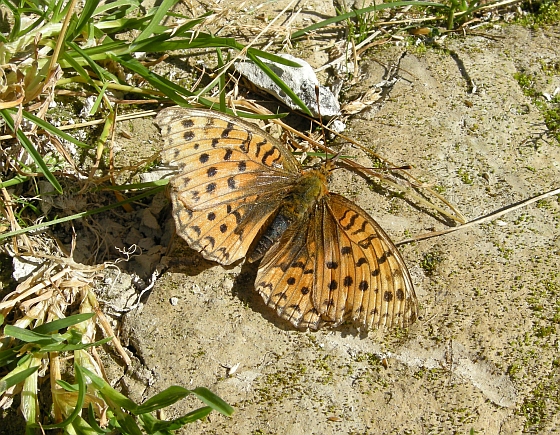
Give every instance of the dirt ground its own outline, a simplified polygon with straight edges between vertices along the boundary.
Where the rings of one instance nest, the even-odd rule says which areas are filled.
[[[172,385],[209,387],[237,409],[231,419],[213,413],[208,420],[187,427],[183,433],[222,434],[491,434],[552,433],[560,428],[560,349],[559,330],[560,205],[556,196],[466,230],[399,247],[412,275],[420,305],[420,318],[408,331],[394,330],[360,333],[350,326],[307,332],[298,331],[278,320],[252,289],[256,268],[244,265],[227,269],[208,262],[180,241],[163,263],[173,266],[160,277],[142,308],[126,314],[120,337],[137,358],[137,365],[118,381],[138,401]],[[540,92],[552,93],[560,84],[558,70],[547,75],[543,66],[555,64],[560,38],[557,29],[533,31],[509,24],[483,30],[483,35],[444,40],[443,49],[424,49],[389,44],[361,59],[362,80],[348,92],[357,96],[384,79],[385,65],[395,62],[405,50],[400,77],[385,101],[348,120],[347,134],[398,165],[411,164],[412,174],[440,189],[471,220],[560,186],[560,146],[547,135],[542,115],[522,89],[513,74],[522,73],[532,78]],[[429,210],[380,188],[368,188],[364,179],[350,172],[339,171],[330,188],[347,196],[367,210],[397,242],[405,237],[447,228],[451,224]],[[186,400],[169,411],[168,418],[184,414],[199,404]],[[360,162],[368,162],[359,152],[346,147]],[[168,218],[165,231],[173,230]]]
[[[410,329],[361,332],[349,325],[312,332],[296,331],[267,308],[253,287],[257,268],[252,264],[227,268],[208,262],[175,237],[173,251],[166,253],[175,229],[163,194],[139,213],[142,225],[133,229],[122,227],[124,244],[136,240],[145,241],[144,255],[133,260],[130,268],[146,278],[156,267],[164,270],[142,305],[123,316],[118,335],[133,357],[134,366],[126,369],[106,354],[107,376],[139,403],[169,386],[208,387],[237,410],[229,419],[214,412],[204,421],[189,425],[181,433],[220,434],[485,434],[556,433],[560,427],[560,276],[560,203],[555,196],[462,231],[399,246],[412,275],[420,306],[420,318]],[[355,99],[384,80],[387,66],[401,59],[399,78],[383,101],[348,119],[346,134],[398,165],[413,165],[410,173],[438,189],[470,220],[560,187],[560,145],[546,133],[543,115],[519,85],[516,72],[529,77],[538,91],[551,94],[559,87],[558,52],[560,34],[557,28],[533,30],[514,25],[496,25],[472,35],[444,39],[439,46],[409,45],[397,41],[370,50],[360,60],[360,78],[340,99]],[[362,177],[349,171],[338,171],[329,186],[366,209],[396,242],[415,235],[448,228],[454,224],[415,202],[379,185],[368,185]],[[136,293],[130,275],[110,270],[98,290],[108,308],[123,304]],[[162,145],[157,128],[146,120],[132,124],[133,139],[123,139],[117,159],[126,159],[134,145],[152,149]],[[178,417],[202,405],[194,400],[185,400],[168,410],[166,418]],[[325,47],[319,43],[305,58],[316,68],[326,62]],[[346,144],[344,150],[367,167],[368,160],[363,153]],[[289,53],[300,57],[305,49],[298,45]],[[81,256],[90,257],[87,247],[82,247]]]

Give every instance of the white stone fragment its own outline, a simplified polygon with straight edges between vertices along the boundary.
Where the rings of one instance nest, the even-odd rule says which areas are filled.
[[[262,59],[274,72],[306,105],[315,117],[321,116],[327,118],[331,118],[340,114],[340,105],[333,93],[327,88],[320,85],[313,69],[308,63],[303,60],[287,54],[281,54],[280,56],[297,63],[302,67],[292,67]],[[235,64],[236,70],[242,74],[257,87],[273,95],[294,110],[300,110],[299,106],[294,103],[289,96],[284,93],[265,73],[265,72],[251,61],[240,61]],[[317,107],[316,86],[319,88],[319,100],[320,108]]]

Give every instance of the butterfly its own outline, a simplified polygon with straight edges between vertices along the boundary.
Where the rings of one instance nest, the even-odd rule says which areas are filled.
[[[177,168],[177,173],[170,180],[170,194],[177,233],[205,258],[227,266],[244,258],[250,262],[260,261],[255,286],[267,305],[298,328],[316,329],[323,324],[336,325],[350,319],[364,329],[388,326],[409,326],[417,319],[417,300],[410,275],[402,257],[384,230],[362,209],[341,195],[328,191],[327,177],[334,167],[332,159],[315,167],[304,169],[284,145],[254,124],[216,111],[173,107],[164,110],[155,118],[165,140],[161,156],[163,162]]]

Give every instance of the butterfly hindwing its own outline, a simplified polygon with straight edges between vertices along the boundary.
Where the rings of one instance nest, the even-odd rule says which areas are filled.
[[[276,310],[279,315],[299,328],[317,329],[322,321],[318,312],[315,308],[311,299],[314,283],[315,249],[309,250],[314,244],[309,238],[313,236],[309,231],[310,227],[302,222],[301,225],[295,225],[284,233],[282,237],[271,248],[265,255],[261,261],[255,283],[256,288],[268,306]]]
[[[171,198],[174,204],[174,217],[177,233],[187,241],[190,247],[202,253],[205,258],[226,265],[231,264],[245,257],[251,245],[261,228],[274,212],[278,206],[278,202],[273,200],[262,201],[258,202],[255,196],[243,198],[246,202],[240,201],[217,205],[210,209],[194,211],[183,205],[176,192],[171,190]]]
[[[362,209],[342,196],[331,193],[324,200],[322,220],[331,222],[323,225],[330,228],[335,225],[337,230],[322,233],[325,239],[323,259],[318,254],[314,304],[321,314],[333,321],[341,321],[348,316],[366,328],[390,326],[408,326],[417,319],[417,301],[410,275],[400,254],[383,229]],[[334,303],[325,305],[334,280],[340,290]],[[336,268],[328,265],[329,261],[337,264]],[[330,274],[321,273],[321,269],[329,271]],[[344,303],[344,315],[342,308]]]

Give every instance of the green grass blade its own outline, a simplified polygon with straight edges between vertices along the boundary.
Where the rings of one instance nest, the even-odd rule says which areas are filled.
[[[94,408],[92,403],[90,403],[88,409],[88,420],[90,425],[95,429],[97,434],[102,434],[109,433],[113,430],[109,429],[104,429],[99,426],[97,422],[97,417],[96,417]]]
[[[61,130],[60,130],[48,122],[43,120],[39,118],[27,111],[22,111],[23,117],[34,123],[41,128],[46,131],[68,141],[82,148],[89,149],[93,147],[86,144],[76,139],[70,135]]]
[[[191,391],[199,398],[199,399],[209,406],[226,416],[231,416],[235,409],[228,404],[218,396],[206,388],[202,387],[198,387]]]
[[[64,19],[69,12],[69,9],[73,2],[68,2],[64,0],[60,0],[53,9],[53,13],[50,19],[46,17],[46,21],[51,21],[58,22]],[[49,7],[52,2],[46,2]]]
[[[106,70],[102,68],[90,57],[86,51],[73,42],[69,41],[67,45],[72,48],[75,52],[79,54],[80,56],[94,72],[98,77],[99,81],[103,81],[107,79],[114,81],[115,83],[119,83],[118,78]],[[74,62],[74,64],[81,65],[74,56],[68,56],[64,58],[66,59],[71,58]],[[93,83],[93,81],[88,74],[89,79],[88,83]]]
[[[65,343],[49,344],[42,346],[40,350],[44,352],[64,352],[80,350],[86,349],[92,347],[100,346],[112,340],[113,337],[107,337],[93,343],[89,343],[67,344]]]
[[[66,42],[72,41],[80,34],[82,30],[86,25],[90,23],[91,18],[94,14],[98,5],[98,0],[86,0],[78,16],[77,22],[72,32],[68,32],[66,38]]]
[[[120,10],[123,16],[131,12],[136,9],[140,6],[139,2],[135,0],[120,0],[107,3],[98,4],[96,9],[94,15],[103,15],[107,12],[114,9]],[[105,19],[109,19],[113,20],[115,17],[104,17]],[[121,10],[125,8],[127,10]]]
[[[79,386],[76,384],[71,384],[61,379],[57,379],[56,381],[57,385],[58,385],[66,391],[71,392],[75,392],[79,391]]]
[[[420,1],[403,1],[399,2],[385,3],[361,9],[353,10],[344,14],[321,21],[305,28],[297,31],[291,35],[291,39],[296,39],[304,35],[309,32],[352,18],[357,17],[360,15],[364,14],[389,8],[393,8],[409,6],[422,6],[442,9],[446,9],[450,6],[444,3],[439,3]]]
[[[167,421],[159,420],[148,414],[143,414],[138,417],[143,421],[148,433],[167,433],[170,431],[178,430],[185,425],[204,418],[214,410],[210,406],[200,408],[174,420]]]
[[[119,55],[126,54],[129,50],[129,45],[121,41],[114,41],[110,38],[106,38],[102,44],[96,46],[83,49],[83,52],[93,60],[106,60],[108,54]],[[80,58],[83,56],[77,52],[69,52],[69,56],[70,55],[76,58]],[[61,62],[61,67],[68,67],[65,63]]]
[[[59,194],[63,192],[62,188],[53,174],[52,174],[44,161],[29,139],[25,135],[21,129],[17,129],[16,134],[19,141],[24,148],[30,155],[37,165],[39,169]],[[15,113],[15,110],[5,109],[1,109],[0,114],[12,131],[15,131],[15,124],[13,119],[10,115],[10,113]]]
[[[136,41],[141,41],[151,36],[160,25],[163,19],[172,8],[179,0],[164,0],[157,6],[159,7],[152,9],[156,11],[155,12],[152,19],[145,28],[136,39]]]
[[[78,385],[78,392],[74,409],[70,415],[63,422],[51,425],[46,426],[42,426],[42,428],[47,430],[51,429],[64,428],[72,423],[77,416],[81,413],[83,404],[86,396],[87,389],[87,385],[85,377],[83,372],[83,368],[77,364],[74,364],[75,374],[75,379]]]
[[[134,412],[137,415],[152,412],[156,410],[164,408],[173,404],[187,396],[194,393],[194,392],[179,386],[171,386],[147,400],[136,408]]]
[[[118,406],[125,409],[130,412],[134,412],[137,406],[132,400],[120,393],[109,385],[106,381],[89,370],[85,368],[80,366],[80,370],[87,376],[103,396],[113,402]]]
[[[253,56],[256,56],[260,58],[269,60],[271,62],[277,63],[288,66],[297,68],[301,68],[301,65],[295,61],[270,53],[265,52],[261,50],[251,48],[247,51]]]
[[[174,102],[177,104],[184,106],[188,106],[188,102],[180,94],[187,96],[193,96],[192,93],[168,80],[156,74],[149,70],[136,60],[131,58],[126,59],[115,56],[111,56],[112,59],[138,74],[148,81],[152,86],[164,94]]]
[[[312,116],[310,111],[305,104],[294,92],[294,91],[285,84],[274,72],[267,64],[262,61],[257,57],[251,54],[247,53],[248,57],[264,72],[265,72],[270,79],[284,92],[288,95],[293,102],[298,105],[303,112],[310,116]]]
[[[79,415],[72,421],[71,425],[73,430],[76,435],[97,435],[100,433],[109,433],[105,431],[99,432],[87,422]],[[72,433],[66,427],[66,433]]]
[[[96,314],[94,313],[80,313],[82,314],[73,315],[65,318],[59,319],[46,323],[35,328],[32,331],[36,333],[43,334],[47,334],[51,332],[59,331],[60,329],[67,328],[90,319]]]
[[[226,103],[225,74],[218,74],[219,86],[219,97],[220,111],[224,112],[227,107]],[[218,70],[223,70],[225,63],[223,57],[221,48],[216,49],[218,61]],[[214,86],[207,86],[208,89],[210,89]]]
[[[21,345],[14,346],[13,348],[0,351],[0,367],[4,367],[13,362],[17,360],[19,357],[18,355],[20,350],[23,346],[23,344],[19,344]]]
[[[24,381],[28,377],[39,369],[39,365],[25,369],[19,371],[19,367],[13,370],[7,375],[0,379],[0,394],[4,392],[8,389],[17,384]]]
[[[33,343],[41,345],[43,344],[45,345],[54,343],[58,343],[64,339],[58,335],[54,335],[40,334],[24,328],[20,328],[16,326],[10,325],[6,325],[4,329],[4,334],[7,336],[12,337],[27,343]]]
[[[13,186],[20,184],[29,180],[29,177],[21,175],[17,175],[12,178],[8,180],[0,182],[0,188],[5,188]]]

